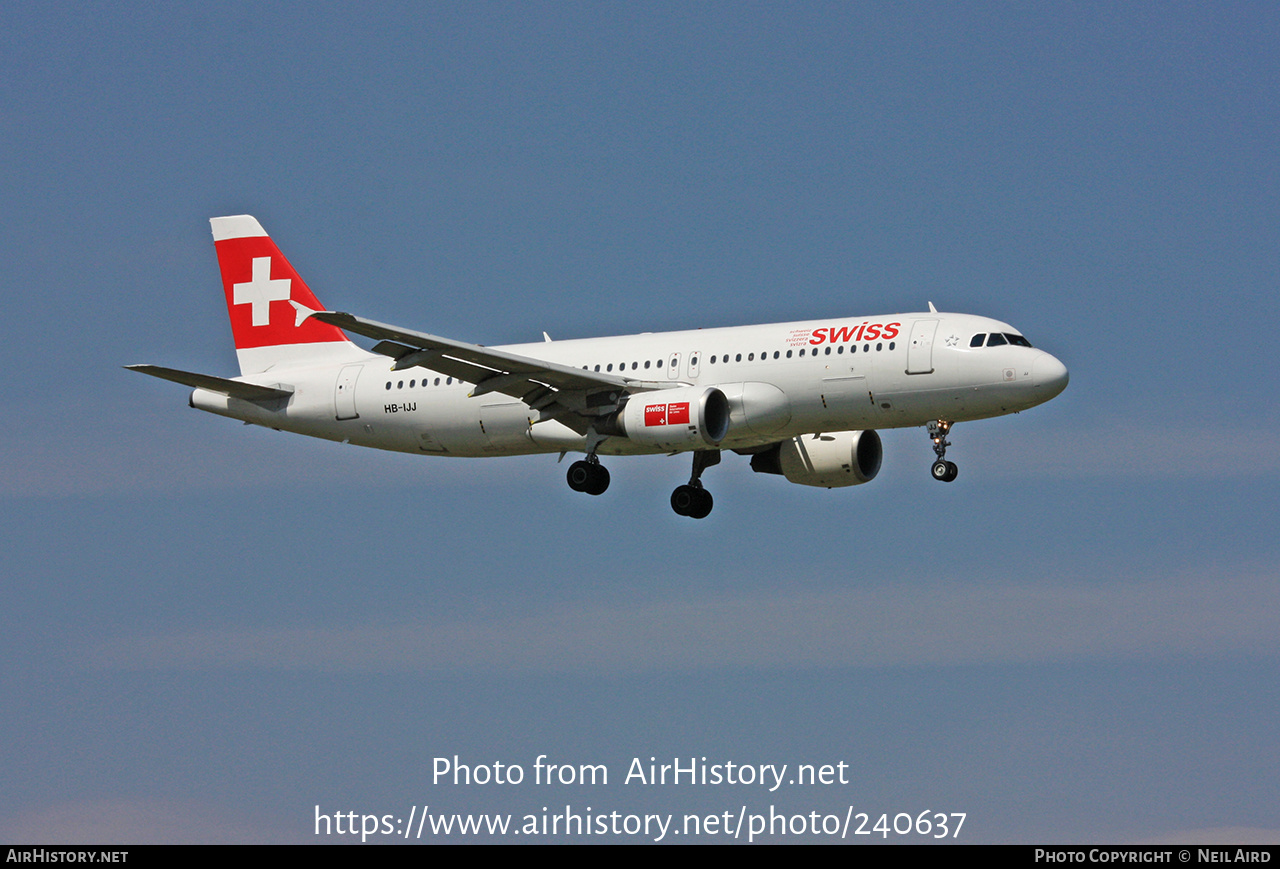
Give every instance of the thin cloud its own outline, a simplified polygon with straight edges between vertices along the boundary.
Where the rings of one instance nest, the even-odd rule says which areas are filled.
[[[1019,579],[987,584],[885,585],[868,589],[744,595],[738,597],[565,607],[486,618],[345,627],[227,630],[116,639],[94,647],[87,656],[90,667],[107,670],[297,670],[362,673],[408,671],[481,674],[678,672],[732,668],[885,667],[1155,659],[1173,656],[1273,656],[1280,631],[1280,584],[1273,570],[1261,569],[1224,575],[1206,575],[1109,585]]]
[[[6,460],[0,475],[0,497],[51,497],[114,494],[180,493],[329,483],[383,489],[415,484],[425,478],[462,482],[471,477],[471,463],[389,453],[255,429],[190,411],[177,400],[162,409],[135,405],[96,412],[86,407],[77,418],[46,420],[43,431],[10,430],[0,441]],[[1104,478],[1199,479],[1250,478],[1280,472],[1280,455],[1258,449],[1270,437],[1264,429],[1172,429],[1160,432],[1157,444],[1151,430],[1134,425],[1092,429],[1013,431],[997,436],[958,426],[953,455],[974,473],[1001,480],[1049,477],[1060,479]],[[924,440],[906,442],[902,434],[885,445],[895,458],[911,455],[919,462],[927,446]],[[526,473],[529,465],[508,459],[500,473]]]
[[[132,846],[150,844],[233,844],[249,842],[301,842],[299,837],[283,838],[278,831],[267,831],[239,821],[228,819],[222,810],[195,804],[157,800],[134,800],[122,799],[61,803],[0,820],[0,838],[13,842],[28,842],[50,845]]]
[[[1132,843],[1139,846],[1181,845],[1192,846],[1260,846],[1280,844],[1280,829],[1272,829],[1245,827],[1219,827],[1193,830],[1177,831]]]
[[[1118,424],[1095,428],[1037,430],[1030,437],[1025,433],[1007,437],[967,437],[963,426],[957,426],[952,439],[959,451],[963,444],[963,456],[982,464],[982,473],[995,478],[1051,477],[1063,479],[1095,478],[1206,479],[1238,478],[1280,473],[1280,455],[1259,448],[1269,442],[1269,430],[1240,428],[1229,429],[1169,427],[1161,429],[1154,424],[1146,426]]]

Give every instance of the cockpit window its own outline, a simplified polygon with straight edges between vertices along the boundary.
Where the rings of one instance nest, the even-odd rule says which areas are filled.
[[[1003,335],[999,333],[993,333],[988,337],[987,347],[1001,346],[1008,343]]]
[[[986,338],[986,333],[981,333],[972,337],[970,344],[970,347],[976,348],[983,346]]]
[[[1024,337],[1020,335],[1009,333],[1004,333],[1004,336],[1011,345],[1027,347],[1032,347],[1031,343]]]

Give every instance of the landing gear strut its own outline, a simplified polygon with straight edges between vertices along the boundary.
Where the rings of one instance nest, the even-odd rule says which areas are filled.
[[[599,435],[593,427],[588,430],[587,440],[588,452],[585,460],[575,461],[569,468],[567,474],[567,483],[572,490],[598,496],[606,491],[610,482],[610,475],[606,468],[599,463],[596,451],[605,438]]]
[[[933,444],[933,449],[937,457],[931,468],[931,474],[936,481],[951,482],[955,480],[958,474],[958,468],[956,464],[945,459],[946,448],[951,445],[946,438],[953,423],[943,420],[938,420],[927,424],[928,432]]]
[[[691,478],[688,484],[677,487],[672,493],[671,504],[673,511],[679,515],[697,519],[705,518],[713,509],[713,498],[709,491],[704,489],[700,480],[702,472],[707,468],[720,462],[720,450],[700,450],[693,453],[693,468]]]

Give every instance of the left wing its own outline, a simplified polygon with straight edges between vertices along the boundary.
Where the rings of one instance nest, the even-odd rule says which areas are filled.
[[[475,384],[470,395],[475,396],[496,392],[517,398],[539,412],[542,419],[560,418],[572,427],[585,429],[564,416],[598,416],[616,409],[620,400],[629,393],[667,388],[680,384],[639,380],[587,370],[392,326],[341,312],[323,311],[309,314],[312,318],[378,341],[373,351],[395,359],[393,370],[422,367]]]

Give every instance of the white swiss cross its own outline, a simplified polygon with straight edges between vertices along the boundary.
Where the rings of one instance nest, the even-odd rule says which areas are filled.
[[[270,301],[284,301],[290,298],[291,279],[270,279],[271,257],[253,257],[252,264],[252,278],[250,282],[233,284],[233,301],[235,305],[252,304],[252,326],[270,325]]]

